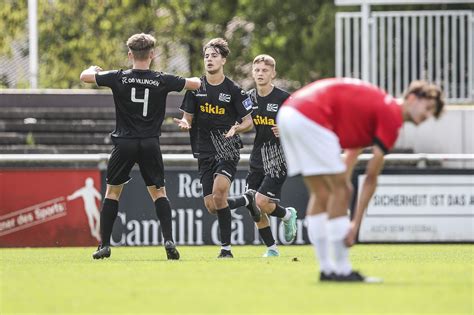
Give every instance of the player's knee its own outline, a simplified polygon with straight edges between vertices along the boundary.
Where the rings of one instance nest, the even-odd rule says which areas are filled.
[[[227,198],[226,194],[220,191],[215,191],[217,192],[213,192],[213,199],[214,203],[216,206],[217,207],[221,206],[227,203]]]
[[[345,182],[342,186],[341,184],[341,189],[344,193],[344,195],[348,198],[351,194],[352,191],[350,186]]]
[[[261,194],[257,194],[256,197],[256,203],[258,208],[266,213],[269,213],[273,211],[274,209],[274,203],[272,202],[270,202],[269,198]]]
[[[149,191],[151,198],[155,201],[161,198],[167,198],[166,192],[165,191],[160,189],[161,190]]]
[[[260,221],[255,223],[257,227],[257,229],[262,229],[267,227],[270,226],[270,222],[268,216],[264,214],[262,216]]]
[[[214,203],[212,199],[205,199],[204,203],[206,208],[210,214],[216,214],[216,209]]]
[[[213,215],[217,215],[217,210],[214,208],[207,208],[208,212]]]
[[[334,188],[334,193],[348,195],[350,191],[350,188],[345,179],[346,178],[340,177],[336,177],[334,183],[333,190]]]
[[[346,184],[347,191],[349,196],[353,196],[352,195],[354,192],[354,188],[351,182],[347,181]]]
[[[105,193],[105,198],[109,199],[116,200],[118,201],[120,197],[122,191],[123,185],[114,186],[110,185],[107,185],[106,194]]]
[[[109,199],[118,201],[120,196],[120,193],[112,192],[107,192],[105,196],[106,199]]]

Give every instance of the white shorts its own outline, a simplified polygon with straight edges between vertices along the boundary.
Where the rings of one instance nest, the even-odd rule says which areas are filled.
[[[287,160],[288,168],[288,175],[293,176],[299,174],[306,176],[332,174],[337,174],[345,172],[346,167],[341,157],[341,149],[337,135],[330,130],[323,127],[311,120],[295,109],[288,106],[283,106],[279,111],[277,117],[277,123],[279,130],[281,143]]]

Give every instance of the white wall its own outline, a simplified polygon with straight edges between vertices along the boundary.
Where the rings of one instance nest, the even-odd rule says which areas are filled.
[[[397,148],[408,148],[412,149],[417,153],[459,153],[474,154],[474,105],[457,106],[449,104],[439,120],[431,119],[417,127],[410,123],[405,123],[401,130],[399,138],[395,146]],[[470,163],[469,167],[474,167],[474,163]]]

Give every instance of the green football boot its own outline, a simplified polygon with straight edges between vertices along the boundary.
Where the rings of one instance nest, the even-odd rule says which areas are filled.
[[[285,237],[285,241],[287,242],[291,242],[295,239],[297,230],[297,226],[296,222],[297,218],[297,213],[295,208],[291,207],[287,207],[287,209],[291,212],[291,216],[290,217],[287,221],[283,221],[284,225]]]

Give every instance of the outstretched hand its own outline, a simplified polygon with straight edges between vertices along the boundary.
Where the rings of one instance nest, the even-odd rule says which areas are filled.
[[[345,245],[348,247],[352,247],[355,243],[357,235],[358,229],[355,222],[353,220],[350,225],[350,227],[349,231],[344,240]]]
[[[183,118],[181,119],[173,118],[173,120],[180,128],[184,130],[188,130],[192,128],[191,127],[187,120]]]
[[[225,137],[228,138],[229,138],[235,135],[236,134],[236,130],[238,125],[237,124],[233,126],[232,126],[226,134]]]

